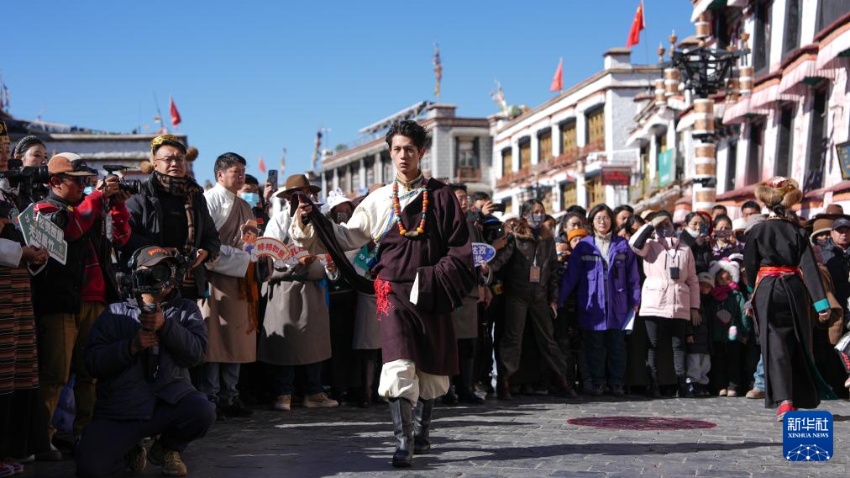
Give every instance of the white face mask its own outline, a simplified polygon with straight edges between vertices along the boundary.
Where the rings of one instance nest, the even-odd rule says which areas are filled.
[[[532,228],[539,228],[542,224],[546,215],[542,213],[533,213],[527,219]]]

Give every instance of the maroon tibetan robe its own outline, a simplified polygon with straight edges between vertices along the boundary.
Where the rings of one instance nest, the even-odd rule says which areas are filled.
[[[476,284],[476,276],[472,260],[471,244],[464,214],[451,188],[441,182],[431,179],[427,183],[429,202],[424,233],[415,238],[408,238],[401,235],[397,227],[391,227],[380,243],[377,259],[373,272],[377,278],[375,287],[378,300],[377,318],[381,325],[383,362],[402,359],[412,360],[421,371],[436,375],[456,375],[458,371],[457,345],[450,312],[458,307]],[[415,230],[421,219],[423,193],[401,210],[402,221],[406,229]],[[419,286],[417,305],[410,302],[410,294],[418,272]]]

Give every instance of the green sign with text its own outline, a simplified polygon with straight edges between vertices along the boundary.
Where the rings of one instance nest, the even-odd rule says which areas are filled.
[[[35,214],[33,204],[30,204],[18,217],[19,223],[27,245],[42,247],[46,248],[49,256],[64,265],[67,257],[67,243],[64,239],[64,231],[59,227],[46,218]]]
[[[672,183],[675,177],[675,164],[673,160],[673,150],[671,149],[666,150],[666,151],[659,153],[657,157],[658,177],[658,183],[660,187],[662,187]]]

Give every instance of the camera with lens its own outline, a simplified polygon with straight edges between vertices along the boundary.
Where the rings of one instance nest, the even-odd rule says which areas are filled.
[[[170,286],[177,288],[181,286],[186,273],[194,260],[193,254],[183,254],[175,252],[171,254],[175,261],[164,260],[150,267],[141,268],[134,265],[135,261],[131,260],[129,267],[132,269],[127,272],[120,272],[115,275],[121,291],[121,295],[125,297],[136,297],[142,294],[158,294]]]
[[[127,192],[131,194],[140,194],[141,181],[137,180],[126,180],[119,177],[119,190]],[[110,175],[117,175],[116,171],[123,171],[129,169],[129,166],[121,165],[108,164],[103,166],[103,169]]]
[[[131,274],[131,286],[133,291],[138,294],[143,293],[155,294],[161,292],[168,287],[175,284],[177,279],[177,266],[170,261],[164,261],[148,268],[134,270]]]
[[[505,234],[503,223],[494,217],[487,217],[482,223],[482,235],[484,239],[488,244],[492,244],[496,240],[504,236]]]
[[[43,185],[50,182],[50,178],[47,166],[23,166],[23,162],[19,159],[8,159],[8,171],[0,171],[0,178],[6,178],[12,187],[17,187],[20,197],[28,201],[33,201],[33,191],[41,189],[45,189]]]

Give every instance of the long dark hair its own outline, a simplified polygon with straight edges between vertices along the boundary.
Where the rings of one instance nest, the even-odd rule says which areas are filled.
[[[539,205],[543,207],[545,214],[545,205],[540,200],[536,199],[529,199],[522,203],[521,210],[520,219],[524,220],[526,215],[530,213],[533,209],[535,205]]]

